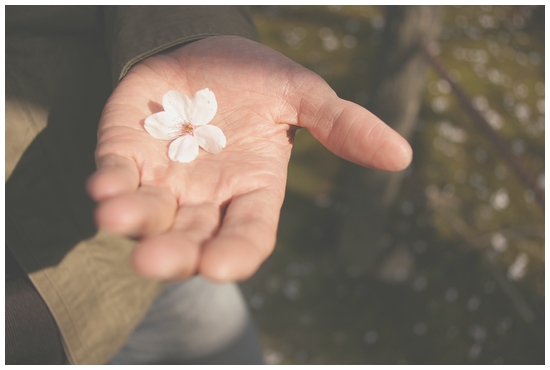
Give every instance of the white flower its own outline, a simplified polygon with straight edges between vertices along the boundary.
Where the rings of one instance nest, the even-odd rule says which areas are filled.
[[[192,99],[184,94],[172,90],[167,92],[163,97],[162,103],[164,110],[153,114],[145,119],[145,130],[156,139],[165,140],[173,140],[169,146],[168,153],[171,160],[185,163],[193,161],[199,153],[199,146],[210,153],[217,154],[226,146],[226,138],[222,131],[219,127],[208,124],[216,114],[217,108],[217,103],[214,93],[206,88],[196,92]]]

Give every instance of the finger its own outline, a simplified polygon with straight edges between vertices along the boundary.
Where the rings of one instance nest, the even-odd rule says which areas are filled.
[[[212,280],[222,282],[243,280],[251,276],[272,251],[275,245],[276,233],[283,196],[274,191],[265,188],[234,197],[228,207],[218,234],[204,245],[198,270],[200,274]]]
[[[331,89],[317,81],[315,88],[303,88],[299,90],[303,95],[296,101],[300,101],[298,119],[299,125],[307,128],[317,140],[334,153],[345,159],[364,166],[380,170],[395,171],[404,169],[409,165],[412,159],[412,149],[405,139],[369,111],[359,105],[338,98]]]
[[[87,189],[92,199],[99,201],[127,192],[136,190],[139,184],[139,172],[135,162],[125,157],[114,155],[107,155],[97,159],[97,169],[89,178],[87,184]]]
[[[199,205],[187,205],[179,208],[173,227],[169,232],[144,239],[135,249],[133,253],[132,262],[135,269],[139,274],[147,278],[162,280],[179,280],[188,278],[196,273],[202,245],[206,240],[210,239],[218,229],[220,217],[220,207],[213,204],[201,204]]]
[[[147,235],[164,232],[173,225],[177,204],[175,198],[169,191],[163,188],[151,186],[141,186],[135,191],[110,198],[100,203],[96,211],[96,221],[99,227],[111,232],[134,237]]]

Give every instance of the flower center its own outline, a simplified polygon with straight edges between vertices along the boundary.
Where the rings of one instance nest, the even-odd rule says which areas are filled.
[[[194,131],[194,127],[192,124],[188,123],[182,123],[180,131],[181,135],[192,135]]]

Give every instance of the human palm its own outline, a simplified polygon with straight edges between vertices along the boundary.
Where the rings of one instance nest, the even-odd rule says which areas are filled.
[[[146,277],[168,280],[184,279],[197,273],[216,281],[242,280],[253,274],[273,249],[281,205],[284,197],[287,167],[292,147],[292,137],[296,128],[305,127],[329,149],[344,158],[362,165],[384,170],[398,170],[407,166],[411,156],[410,146],[400,136],[363,108],[339,98],[320,77],[267,47],[252,41],[233,36],[219,36],[204,39],[146,59],[133,67],[116,88],[106,105],[100,123],[96,153],[97,170],[90,179],[88,186],[90,194],[99,204],[96,215],[98,225],[109,231],[141,239],[133,253],[133,263],[136,270]],[[189,163],[173,162],[168,156],[168,142],[155,139],[144,129],[144,118],[161,110],[162,97],[169,90],[175,90],[190,96],[204,87],[214,91],[219,109],[210,124],[220,127],[227,138],[227,146],[219,154],[211,154],[201,150],[197,158]]]

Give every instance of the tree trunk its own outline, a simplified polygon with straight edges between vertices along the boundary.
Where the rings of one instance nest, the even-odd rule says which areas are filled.
[[[370,99],[367,108],[410,141],[421,103],[427,65],[416,48],[417,40],[422,39],[428,43],[436,38],[440,29],[443,8],[439,6],[386,6],[386,22],[373,72],[375,77],[371,87]],[[387,234],[388,217],[401,185],[403,173],[388,173],[355,167],[347,188],[349,209],[344,218],[339,241],[339,250],[351,274],[378,273],[384,275],[380,270],[382,261],[391,253],[391,238]],[[398,251],[397,262],[407,264],[407,256]]]

